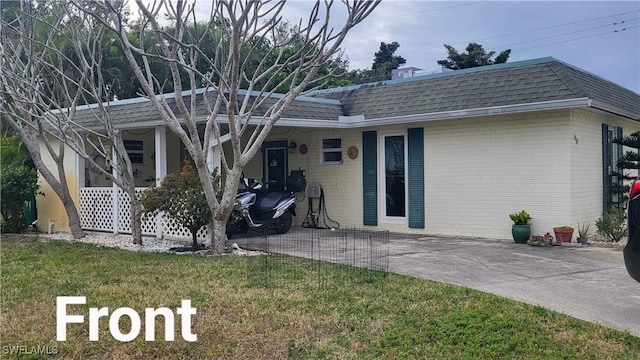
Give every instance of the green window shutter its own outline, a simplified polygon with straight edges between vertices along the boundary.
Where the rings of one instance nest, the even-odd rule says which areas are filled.
[[[624,169],[616,163],[612,165],[615,166],[617,175],[616,177],[617,187],[619,191],[622,191],[624,184]],[[624,154],[623,155],[622,148],[622,144],[616,144],[616,149],[618,153],[618,157],[616,159],[620,160]],[[621,140],[624,136],[624,131],[623,133],[621,126],[616,129],[616,138]],[[617,205],[621,210],[624,206],[624,202],[620,201],[624,196],[624,194],[618,194],[618,201]]]
[[[424,132],[423,128],[410,128],[408,131],[408,219],[410,228],[425,228],[425,209],[424,186]]]
[[[602,157],[603,191],[603,210],[607,210],[611,204],[611,178],[609,173],[611,156],[610,155],[609,128],[609,124],[602,124]]]
[[[377,226],[378,222],[377,195],[378,191],[377,156],[377,131],[367,131],[362,133],[362,150],[363,172],[363,225]]]
[[[623,188],[624,182],[624,176],[623,178],[624,169],[617,164],[614,164],[616,168],[616,172],[620,175],[618,176],[617,177],[617,181],[619,189]],[[617,150],[617,158],[618,160],[622,158],[623,156],[623,145],[621,144],[616,144]],[[623,128],[618,126],[617,130],[617,134],[616,138],[622,140],[624,135],[623,134]],[[618,205],[621,209],[623,205],[622,203],[618,203]]]

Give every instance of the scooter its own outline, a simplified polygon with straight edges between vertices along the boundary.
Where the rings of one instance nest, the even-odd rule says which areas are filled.
[[[227,224],[227,237],[230,238],[233,234],[244,233],[252,229],[270,230],[276,233],[281,234],[288,232],[292,224],[292,216],[296,216],[295,207],[295,196],[296,192],[304,191],[306,187],[306,181],[303,177],[291,175],[287,177],[286,185],[287,191],[273,190],[263,190],[262,185],[254,179],[248,178],[242,178],[241,180],[246,189],[239,190],[236,196],[236,207],[233,211]]]

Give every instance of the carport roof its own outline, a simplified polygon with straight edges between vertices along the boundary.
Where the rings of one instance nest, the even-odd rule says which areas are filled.
[[[589,99],[590,106],[636,120],[640,120],[640,95],[630,90],[597,76],[551,57],[452,71],[398,80],[378,82],[340,88],[314,91],[306,95],[342,101],[345,116],[362,115],[367,119],[373,119],[477,109],[580,99]]]
[[[398,80],[392,80],[310,92],[297,98],[284,116],[281,125],[306,127],[351,127],[372,126],[405,121],[420,121],[543,109],[577,107],[591,107],[640,121],[640,95],[600,77],[551,57],[439,73]],[[164,123],[150,101],[145,97],[111,102],[108,106],[111,121],[121,127],[139,127]],[[95,105],[79,107],[75,119],[78,124],[87,127],[100,127],[101,123],[91,110]],[[262,115],[270,105],[282,98],[283,94],[272,94],[257,111],[255,115]],[[207,110],[202,98],[203,90],[197,91],[198,101],[197,116],[206,118]],[[169,107],[176,109],[175,94],[165,94]],[[190,95],[186,95],[185,102],[189,102]]]
[[[163,120],[150,100],[146,98],[133,98],[124,100],[118,100],[103,104],[108,111],[111,122],[120,127],[135,127],[163,123]],[[282,118],[314,120],[332,120],[337,122],[339,116],[343,115],[341,101],[337,100],[299,96]],[[96,111],[97,105],[93,104],[86,106],[79,106],[73,120],[79,125],[88,128],[102,128],[102,120],[100,113]],[[204,89],[199,89],[196,94],[197,100],[196,116],[204,120],[208,114],[207,107],[203,99]],[[254,116],[262,116],[270,106],[284,96],[280,94],[272,94],[254,111]],[[163,95],[169,107],[173,110],[175,114],[179,114],[174,93]],[[191,94],[183,96],[186,105],[190,103]],[[243,100],[247,92],[242,90],[239,102]],[[257,94],[253,93],[248,95],[254,100]],[[215,101],[215,95],[210,95],[210,101]],[[224,115],[225,111],[219,114]]]

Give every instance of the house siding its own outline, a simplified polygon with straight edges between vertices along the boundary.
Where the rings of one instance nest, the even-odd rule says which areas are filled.
[[[346,226],[362,226],[362,132],[376,130],[379,136],[384,133],[405,131],[410,127],[424,127],[424,152],[425,229],[410,229],[407,221],[386,221],[379,215],[378,227],[400,232],[500,238],[511,239],[511,222],[507,214],[524,209],[533,216],[532,231],[536,235],[552,231],[553,226],[574,224],[571,197],[572,178],[570,172],[573,137],[571,130],[570,109],[513,115],[505,115],[401,125],[342,130],[327,130],[291,131],[275,129],[269,140],[288,139],[308,146],[309,151],[305,156],[298,152],[289,155],[289,169],[303,169],[307,171],[307,182],[319,182],[324,190],[328,216]],[[320,163],[321,138],[335,135],[343,139],[343,165],[324,165]],[[308,199],[298,202],[298,215],[294,222],[300,225],[306,216]],[[259,154],[248,166],[244,173],[260,177]],[[346,152],[349,146],[356,146],[360,151],[358,158],[350,160]],[[593,160],[593,167],[599,167],[599,157]],[[378,159],[383,155],[378,145]]]
[[[41,175],[38,175],[38,182],[40,186],[40,190],[46,195],[37,197],[38,223],[38,230],[44,232],[48,232],[48,225],[51,220],[55,223],[52,230],[55,232],[66,232],[70,231],[68,220],[64,206],[57,195],[48,183]],[[65,156],[63,162],[67,183],[71,196],[77,207],[78,201],[78,189],[76,167],[76,155],[69,147],[65,147]],[[40,142],[40,150],[43,161],[48,168],[57,176],[56,164],[50,156],[44,144]],[[55,140],[51,140],[52,148],[57,149],[59,143]]]
[[[624,118],[594,110],[574,109],[571,112],[571,130],[572,134],[571,153],[571,221],[568,225],[577,226],[584,223],[591,224],[590,229],[592,235],[596,232],[595,221],[602,215],[603,193],[602,123],[614,127],[622,127],[624,136],[627,136],[636,131],[640,131],[640,124],[636,121],[632,121]],[[622,152],[633,150],[625,147]],[[574,237],[578,234],[574,233]]]
[[[427,231],[439,234],[504,238],[511,238],[511,221],[507,214],[524,209],[533,217],[532,234],[541,234],[551,230],[553,226],[567,222],[570,208],[569,153],[569,110],[463,120],[429,124],[425,126],[426,197]]]

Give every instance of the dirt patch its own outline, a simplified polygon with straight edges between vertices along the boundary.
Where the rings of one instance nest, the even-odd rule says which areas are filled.
[[[38,234],[27,233],[25,234],[1,234],[1,242],[4,244],[26,245],[36,243],[45,243],[50,241],[50,239],[39,236]]]

